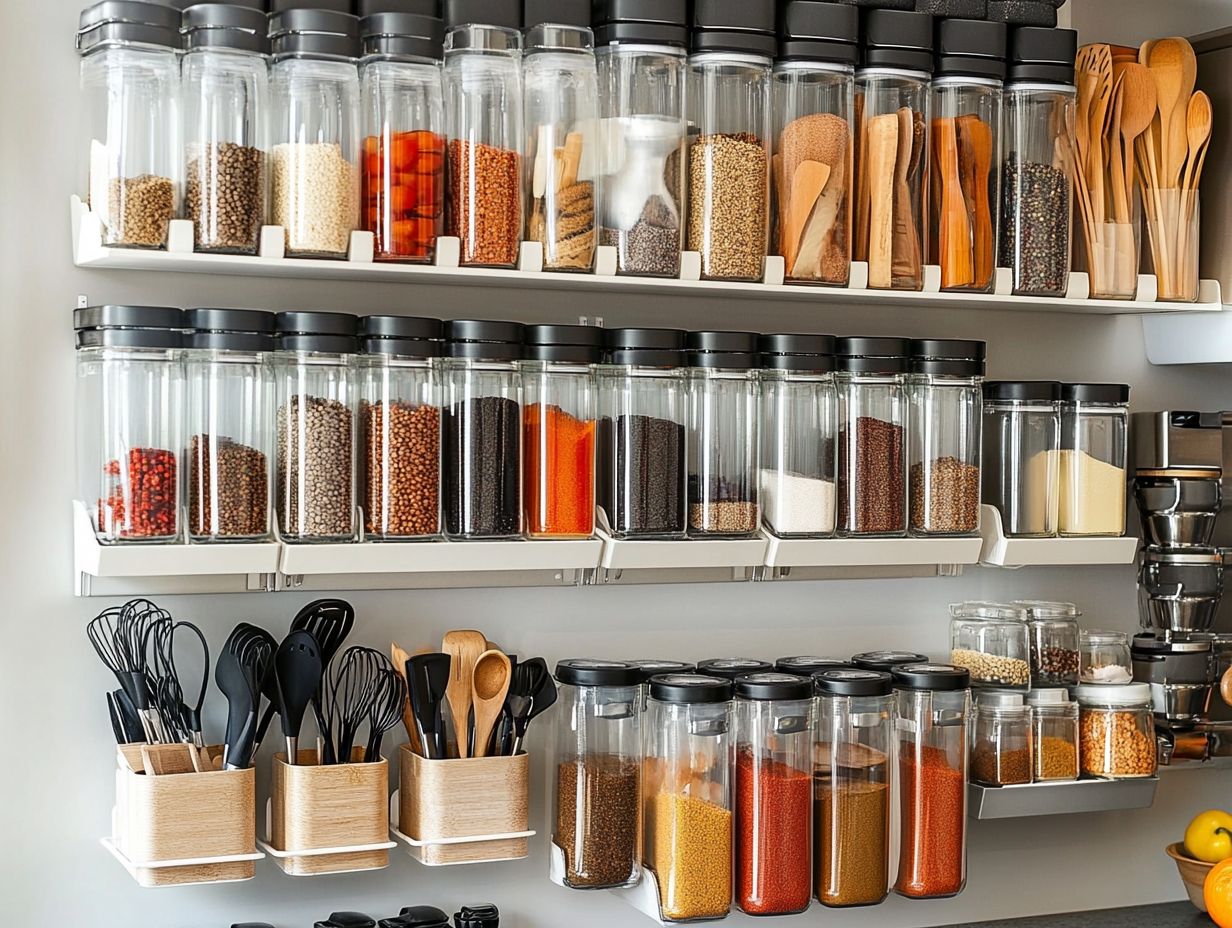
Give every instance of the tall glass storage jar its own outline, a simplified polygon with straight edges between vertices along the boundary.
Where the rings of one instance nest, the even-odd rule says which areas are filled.
[[[442,324],[438,319],[374,315],[359,320],[360,354],[358,361],[361,442],[360,489],[365,541],[423,540],[440,537],[441,414],[436,360],[441,352]]]
[[[359,192],[360,98],[357,65],[360,49],[357,19],[349,14],[317,9],[293,9],[270,16],[270,33],[274,60],[271,70],[273,106],[272,147],[272,221],[283,228],[287,255],[342,259],[347,255],[352,231],[359,229]]]
[[[837,401],[833,379],[835,340],[829,335],[762,335],[760,338],[761,364],[760,464],[759,475],[763,525],[779,537],[825,537],[834,533],[836,522],[836,435]]]
[[[741,332],[691,332],[688,337],[689,391],[689,443],[687,452],[689,479],[689,534],[697,536],[747,536],[756,532],[759,525],[757,443],[758,375],[757,334]]]
[[[992,787],[1029,784],[1032,780],[1033,763],[1032,752],[1031,708],[1025,701],[1022,693],[997,690],[980,692],[977,697],[974,712],[971,764],[971,782]]]
[[[910,530],[913,535],[975,535],[979,527],[982,408],[982,382],[985,369],[986,344],[980,341],[925,339],[912,341],[909,386],[909,468],[908,485]]]
[[[260,311],[199,308],[185,313],[188,441],[187,454],[188,537],[193,542],[262,542],[272,536],[270,523],[274,429],[274,384],[272,362],[275,340],[275,315]]]
[[[957,895],[965,886],[967,798],[971,701],[968,670],[951,665],[939,664],[908,664],[893,670],[896,704],[896,733],[897,783],[900,849],[896,892],[908,898],[936,898]]]
[[[773,72],[774,150],[772,173],[775,253],[784,257],[786,279],[792,282],[845,286],[849,279],[851,255],[851,192],[854,186],[853,163],[854,67],[858,57],[858,10],[852,6],[790,0],[783,7],[778,55]]]
[[[183,316],[180,310],[167,307],[103,305],[74,311],[77,348],[77,454],[79,495],[100,543],[171,542],[179,539],[183,369],[181,360]]]
[[[443,55],[443,24],[438,18],[407,13],[382,13],[366,17],[361,23],[363,58],[360,63],[361,104],[363,116],[361,178],[362,228],[374,234],[374,259],[380,261],[426,263],[435,257],[436,241],[445,231],[445,141],[444,108],[440,62]]]
[[[890,673],[853,669],[830,669],[813,675],[817,698],[816,748],[814,771],[815,896],[820,903],[832,907],[875,905],[884,900],[889,890],[891,813],[890,792],[890,764],[894,706]]]
[[[984,384],[982,501],[998,510],[1003,534],[1012,537],[1056,537],[1059,512],[1060,456],[1058,403],[1061,385],[1054,382],[1015,382],[993,381]]]
[[[1155,775],[1157,764],[1157,748],[1149,683],[1135,683],[1120,685],[1081,684],[1074,689],[1080,712],[1079,727],[1080,766],[1083,776],[1111,779],[1146,777]]]
[[[194,223],[194,245],[197,251],[255,254],[268,211],[268,139],[270,112],[267,23],[261,10],[222,3],[202,3],[185,8],[183,19],[186,50],[182,64],[183,99],[184,217]]]
[[[733,846],[733,804],[732,771],[734,764],[732,682],[698,675],[670,674],[652,678],[644,728],[643,799],[646,852],[643,864],[656,878],[660,914],[664,921],[675,922],[722,918],[730,912],[732,896]]]
[[[630,663],[571,658],[558,663],[554,674],[561,687],[555,727],[555,758],[556,762],[553,840],[565,860],[564,884],[573,889],[607,889],[635,885],[641,876],[641,752],[640,671]]]
[[[603,330],[595,326],[569,325],[533,325],[526,328],[521,370],[524,394],[523,463],[523,496],[526,533],[533,538],[585,538],[593,534],[595,517],[596,389],[592,366],[601,360]]]
[[[1058,531],[1061,536],[1123,536],[1126,530],[1128,404],[1130,395],[1129,384],[1062,384],[1061,391],[1061,435],[1059,468],[1060,482]]]
[[[445,38],[444,91],[448,145],[447,233],[460,239],[460,260],[463,265],[513,267],[517,264],[523,228],[522,151],[523,137],[523,98],[520,32],[497,26],[466,24],[450,29]]]
[[[1065,687],[1035,688],[1027,695],[1032,714],[1032,740],[1033,782],[1076,780],[1079,775],[1079,705],[1069,699],[1069,693]]]
[[[864,62],[856,74],[856,191],[853,245],[853,260],[867,262],[868,286],[874,289],[921,290],[923,285],[925,211],[924,194],[929,163],[929,83],[932,67],[932,17],[909,11],[876,9],[869,12],[864,21]]]
[[[522,355],[523,326],[517,323],[467,320],[446,322],[442,368],[443,396],[443,502],[446,535],[452,538],[514,538],[522,534],[522,388],[517,364]]]
[[[677,329],[606,329],[604,363],[597,368],[599,415],[597,498],[614,538],[684,538],[686,530],[686,423],[688,416],[688,396],[684,370],[685,333]]]
[[[279,533],[283,541],[294,543],[353,541],[356,534],[354,495],[356,460],[356,394],[352,361],[357,347],[355,317],[344,313],[284,312],[277,316],[278,341],[275,368],[277,386],[276,505]]]
[[[103,245],[148,248],[165,248],[170,223],[178,209],[181,154],[178,145],[180,82],[180,13],[170,6],[136,0],[101,0],[81,11],[76,42],[81,57],[80,84],[84,117],[80,123],[84,136],[80,151],[87,204],[101,222]]]

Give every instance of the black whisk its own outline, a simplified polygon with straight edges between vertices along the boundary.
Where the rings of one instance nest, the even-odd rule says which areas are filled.
[[[403,717],[403,709],[407,696],[405,678],[392,665],[379,668],[377,682],[369,710],[368,719],[370,734],[364,758],[366,762],[374,762],[380,759],[382,742],[385,734],[399,723]]]
[[[326,695],[324,710],[334,744],[334,756],[337,763],[350,763],[352,748],[361,726],[368,716],[381,664],[386,660],[382,653],[366,647],[354,646],[342,653]]]

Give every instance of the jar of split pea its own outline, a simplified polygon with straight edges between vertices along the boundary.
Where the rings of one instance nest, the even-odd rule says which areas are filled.
[[[1131,683],[1123,685],[1081,684],[1075,690],[1080,709],[1080,752],[1081,772],[1085,775],[1104,778],[1127,778],[1153,776],[1156,771],[1157,749],[1153,726],[1152,706],[1149,684]]]

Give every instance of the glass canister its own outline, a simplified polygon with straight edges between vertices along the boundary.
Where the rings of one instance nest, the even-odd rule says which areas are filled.
[[[1060,432],[1058,409],[1060,384],[1053,382],[1015,382],[993,381],[984,384],[983,430],[982,501],[999,511],[1003,534],[1012,537],[1056,537],[1059,511],[1059,492]]]
[[[1033,782],[1046,782],[1078,779],[1079,774],[1079,708],[1077,703],[1070,700],[1068,690],[1062,687],[1032,689],[1027,698],[1032,711],[1032,742]]]
[[[671,922],[721,918],[730,912],[732,896],[733,846],[733,802],[732,771],[734,764],[732,681],[698,675],[670,674],[652,678],[644,728],[643,799],[646,852],[643,864],[656,878],[661,918]]]
[[[897,666],[893,672],[896,705],[895,744],[898,772],[897,781],[900,847],[896,893],[911,898],[935,898],[957,895],[965,886],[967,798],[971,701],[967,669],[945,664],[910,664]]]
[[[358,20],[349,14],[317,9],[293,9],[270,16],[270,35],[274,60],[270,73],[273,100],[272,153],[272,223],[284,227],[286,254],[296,256],[343,258],[348,254],[351,232],[359,228],[359,192],[360,98],[357,62],[360,52]]]
[[[179,309],[167,307],[104,305],[74,311],[77,348],[77,453],[79,498],[86,508],[100,543],[173,542],[180,538],[180,460],[182,444],[182,406],[183,370],[181,358],[183,315]]]
[[[908,482],[910,529],[913,535],[974,535],[979,527],[982,408],[982,384],[985,367],[986,344],[981,341],[925,339],[911,342],[911,374],[908,380],[910,453]]]
[[[1080,684],[1074,691],[1080,710],[1080,762],[1082,775],[1111,779],[1153,776],[1157,770],[1157,745],[1154,730],[1150,689],[1147,683],[1128,683],[1123,685]]]
[[[852,669],[851,663],[841,658],[807,655],[781,657],[775,661],[774,668],[776,672],[811,678],[814,675],[830,669]]]
[[[825,670],[813,676],[817,697],[814,772],[814,891],[818,901],[833,908],[879,904],[888,895],[890,863],[890,762],[894,712],[891,674],[850,668]]]
[[[987,602],[966,602],[950,606],[951,663],[969,670],[972,685],[979,686],[1029,689],[1031,672],[1026,609],[1018,605]]]
[[[1061,385],[1061,438],[1059,458],[1059,534],[1063,536],[1123,536],[1126,530],[1128,406],[1131,387],[1126,384],[1101,384],[1073,383]]]
[[[851,191],[854,185],[853,167],[854,67],[858,57],[858,10],[852,6],[790,0],[782,8],[778,54],[773,73],[773,103],[775,126],[775,143],[772,172],[776,253],[784,256],[786,280],[793,282],[846,286],[849,279],[851,255]]]
[[[672,329],[610,329],[605,331],[605,359],[597,369],[599,412],[599,436],[597,497],[606,517],[608,530],[616,537],[684,538],[686,530],[686,429],[688,396],[683,367],[685,332]]]
[[[907,530],[906,456],[907,405],[905,383],[909,365],[910,341],[901,338],[859,337],[838,339],[836,379],[839,405],[838,468],[838,535],[843,536],[903,536]]]
[[[101,0],[81,11],[76,42],[81,57],[80,79],[83,107],[81,154],[87,204],[101,222],[103,245],[154,248],[165,247],[169,225],[178,209],[181,152],[178,146],[180,83],[180,12],[169,6],[132,0]]]
[[[441,353],[442,323],[435,319],[372,314],[359,320],[360,347],[359,374],[362,463],[360,469],[365,541],[391,541],[440,537],[441,414],[436,360]]]
[[[482,22],[513,29],[521,28],[523,3],[518,0],[444,0],[435,5],[443,9],[446,25],[450,28],[468,23]]]
[[[1079,637],[1079,682],[1085,684],[1123,685],[1132,682],[1132,665],[1128,637],[1124,632],[1094,629],[1081,629]]]
[[[197,251],[255,254],[268,212],[268,138],[270,115],[267,21],[261,10],[223,3],[198,3],[184,9],[183,24],[186,51],[182,64],[183,98],[184,217],[194,223],[194,244]]]
[[[973,737],[971,752],[971,781],[986,786],[1002,786],[1027,784],[1031,782],[1033,773],[1031,710],[1022,693],[999,691],[981,691],[977,695],[974,711]]]
[[[354,541],[356,530],[354,497],[357,398],[351,361],[357,348],[355,317],[344,313],[284,312],[277,315],[278,340],[275,367],[277,387],[276,508],[280,538],[288,543]]]
[[[772,61],[776,51],[774,0],[755,0],[735,5],[724,0],[693,0],[688,111],[691,133],[688,157],[688,249],[699,253],[703,279],[761,280],[769,242],[770,151],[772,124],[771,87]]]
[[[1002,23],[963,19],[943,19],[938,22],[936,60],[931,92],[931,138],[929,262],[941,266],[941,289],[952,291],[992,292],[994,285],[1000,193],[1002,83],[1005,77],[1006,27]]]
[[[864,62],[856,74],[856,194],[852,258],[868,263],[868,286],[875,289],[921,290],[923,283],[925,208],[924,194],[929,163],[929,82],[933,64],[931,16],[907,11],[877,9],[868,12],[863,25]]]
[[[614,888],[634,885],[640,879],[641,777],[641,753],[640,672],[632,664],[614,661],[572,659],[559,662],[554,673],[560,686],[555,728],[556,785],[553,840],[565,856],[565,886],[576,889]]]
[[[889,650],[879,650],[856,654],[851,659],[850,663],[858,669],[889,673],[897,666],[904,664],[929,663],[928,656],[912,652]]]
[[[527,140],[524,182],[531,198],[525,238],[542,244],[544,269],[550,271],[589,271],[593,268],[596,244],[596,205],[601,194],[597,187],[599,164],[598,78],[591,29],[583,27],[550,22],[528,29],[523,64]]]
[[[443,24],[439,18],[407,13],[381,13],[361,20],[363,58],[360,67],[363,144],[361,171],[362,228],[373,233],[375,260],[426,263],[434,259],[437,238],[445,232],[445,163],[444,108],[440,62],[443,55]]]
[[[800,913],[809,906],[812,891],[813,685],[810,679],[771,671],[738,677],[734,684],[737,748],[735,782],[736,877],[735,902],[741,911],[750,915],[783,915]]]
[[[726,657],[707,659],[697,662],[696,673],[705,676],[712,676],[733,681],[740,676],[773,672],[775,668],[770,663],[758,659],[746,657]]]
[[[523,132],[523,96],[521,62],[521,35],[517,30],[491,25],[466,24],[450,29],[445,38],[444,91],[448,145],[447,233],[460,239],[462,265],[512,267],[517,265],[523,226],[522,156]]]
[[[1077,685],[1079,670],[1079,633],[1078,620],[1082,614],[1073,603],[1033,601],[1017,601],[1013,604],[1024,607],[1028,613],[1028,628],[1030,643],[1031,687]]]
[[[837,398],[833,380],[835,341],[830,335],[762,335],[758,342],[761,353],[761,413],[758,424],[761,461],[759,475],[763,523],[769,531],[781,537],[825,537],[833,534],[836,526],[836,436]]]
[[[446,535],[451,538],[512,538],[522,534],[522,391],[518,363],[522,356],[523,325],[511,322],[457,320],[446,323],[442,367],[443,407],[443,503]]]
[[[597,393],[592,365],[601,361],[603,330],[594,326],[572,325],[535,325],[526,327],[521,372],[525,402],[523,420],[523,494],[525,527],[529,538],[585,538],[593,534],[595,522],[595,453]]]
[[[1074,63],[1077,52],[1077,34],[1075,30],[1025,27],[1010,31],[1008,79],[1003,92],[1004,128],[1000,218],[1000,265],[1011,269],[1014,294],[1063,298],[1067,293],[1071,259],[1073,177],[1068,166],[1072,155],[1066,127],[1074,117],[1077,90],[1074,84]]]
[[[192,542],[260,542],[272,537],[270,518],[272,493],[271,466],[274,438],[274,383],[272,361],[275,344],[275,315],[262,311],[200,308],[185,312],[188,446],[188,537]]]
[[[634,666],[638,670],[640,684],[639,705],[639,711],[644,712],[649,698],[649,687],[650,681],[653,677],[665,674],[692,674],[696,672],[696,664],[655,658],[657,659],[636,659],[625,662]]]

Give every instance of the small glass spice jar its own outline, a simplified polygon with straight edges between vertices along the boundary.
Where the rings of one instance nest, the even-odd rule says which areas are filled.
[[[1079,662],[1079,633],[1078,620],[1082,614],[1073,603],[1033,601],[1016,601],[1014,605],[1024,607],[1028,613],[1028,628],[1030,643],[1031,687],[1074,685],[1078,684]]]
[[[1079,777],[1079,709],[1077,702],[1070,701],[1068,691],[1063,687],[1033,689],[1027,697],[1032,713],[1032,742],[1033,782],[1044,782],[1073,780]]]
[[[1123,536],[1126,529],[1128,407],[1131,387],[1125,384],[1068,383],[1061,386],[1061,439],[1059,459],[1059,535],[1064,536]]]
[[[1032,750],[1031,707],[1025,703],[1023,694],[1003,691],[979,691],[976,696],[971,755],[971,781],[986,786],[1002,786],[1027,784],[1031,782],[1033,769]]]
[[[770,663],[753,658],[743,657],[727,657],[725,658],[715,658],[699,661],[696,666],[696,671],[699,675],[716,677],[731,680],[744,675],[767,673],[771,672],[775,669]]]
[[[1129,683],[1133,680],[1131,655],[1127,634],[1117,631],[1090,629],[1081,629],[1079,637],[1079,681],[1083,684],[1097,684],[1120,685]]]
[[[1029,689],[1031,677],[1026,609],[1018,605],[987,602],[966,602],[950,606],[951,663],[968,668],[973,686],[980,686]]]
[[[1130,683],[1123,685],[1080,684],[1074,691],[1080,708],[1080,764],[1082,775],[1112,779],[1154,776],[1157,763],[1157,747],[1153,721],[1150,687],[1145,683]]]
[[[983,427],[982,501],[998,510],[1002,532],[1008,537],[1056,537],[1059,511],[1059,477],[1060,447],[1058,401],[1060,397],[1060,384],[1053,382],[1014,382],[992,381],[984,384]]]

